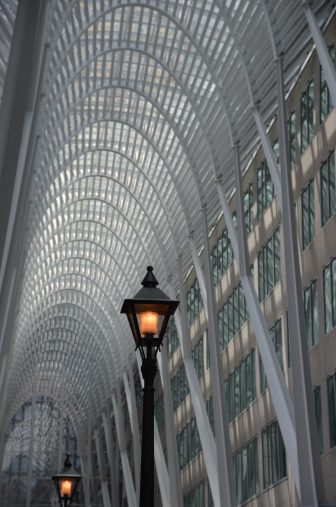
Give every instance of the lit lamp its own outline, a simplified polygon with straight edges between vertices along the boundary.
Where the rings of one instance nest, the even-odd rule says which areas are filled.
[[[63,471],[53,476],[53,480],[55,484],[57,492],[61,507],[67,507],[71,504],[79,482],[81,475],[75,471],[71,464],[70,455],[68,454],[65,461]]]
[[[174,314],[180,301],[170,300],[164,292],[157,288],[158,282],[154,276],[152,266],[148,266],[146,276],[142,282],[143,288],[131,299],[125,299],[120,312],[127,315],[133,337],[142,357],[142,365],[141,369],[144,382],[142,434],[141,465],[140,496],[140,507],[154,507],[154,386],[154,380],[157,370],[156,355],[161,346],[170,316]]]

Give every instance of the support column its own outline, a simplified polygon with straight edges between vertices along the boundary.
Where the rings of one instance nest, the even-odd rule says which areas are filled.
[[[180,304],[174,315],[178,335],[179,339],[191,397],[194,410],[197,427],[200,439],[211,492],[215,507],[221,507],[219,491],[219,475],[217,467],[216,445],[209,421],[205,405],[197,376],[191,354],[191,343],[187,315],[187,301],[182,269],[182,260],[180,256],[177,261],[179,280],[179,286]],[[170,294],[172,298],[176,297],[170,284]]]
[[[91,479],[88,472],[88,468],[86,463],[85,462],[84,455],[81,455],[80,457],[81,471],[83,479],[82,483],[83,485],[83,491],[84,495],[85,507],[91,507],[90,494],[90,483]]]
[[[94,477],[93,471],[92,454],[92,415],[93,414],[89,413],[88,431],[87,450],[87,466],[88,474],[90,478],[90,487],[93,505],[97,502],[97,494]]]
[[[228,507],[234,507],[236,503],[235,485],[232,467],[232,460],[229,430],[228,412],[226,409],[226,405],[224,389],[224,376],[219,343],[219,336],[212,273],[206,207],[201,209],[202,219],[204,250],[204,271],[207,296],[208,332],[212,379],[212,384],[214,415],[217,455],[217,467],[221,477],[219,484],[219,490],[221,505],[225,505]]]
[[[128,505],[130,507],[137,507],[137,502],[133,480],[131,470],[127,453],[125,437],[124,430],[124,426],[122,422],[121,410],[120,395],[119,391],[112,393],[112,400],[114,415],[116,426],[117,437],[119,446],[121,461],[122,468],[127,499]]]
[[[181,481],[181,477],[178,456],[177,448],[176,431],[174,419],[173,403],[170,378],[168,368],[167,346],[163,346],[160,353],[157,357],[162,386],[164,406],[165,428],[167,451],[171,503],[172,507],[183,507],[183,499]]]
[[[276,59],[277,71],[278,117],[278,127],[280,146],[283,228],[285,246],[284,251],[284,262],[286,282],[286,288],[288,307],[288,318],[292,363],[293,391],[298,452],[300,484],[301,488],[300,493],[301,501],[303,506],[318,506],[324,499],[322,474],[320,461],[311,377],[303,303],[300,267],[294,210],[286,126],[284,84],[282,58]]]
[[[114,444],[112,438],[111,418],[111,414],[107,415],[104,412],[103,417],[103,425],[106,444],[107,448],[107,452],[110,470],[111,486],[111,497],[112,505],[118,505],[118,484],[117,475],[118,469],[115,463],[115,457]]]
[[[64,403],[65,397],[64,390],[65,392],[64,381],[64,370],[61,376],[60,397],[59,408],[58,443],[58,454],[57,471],[59,471],[63,468],[64,458],[63,440],[64,436]]]
[[[127,379],[127,374],[125,371],[123,374],[123,378],[126,397],[131,427],[132,435],[133,454],[134,458],[135,480],[135,484],[137,499],[139,502],[140,494],[140,479],[141,457],[140,440],[139,425],[136,401],[134,381],[132,367],[130,361],[128,370],[129,374]]]
[[[275,192],[279,199],[279,205],[281,208],[281,186],[279,170],[270,140],[259,112],[257,106],[253,106],[252,108],[255,121],[260,139],[268,167],[269,168],[273,183]]]
[[[111,507],[111,502],[108,488],[108,484],[106,476],[105,469],[103,454],[102,435],[100,429],[97,429],[94,433],[95,444],[96,448],[98,465],[100,481],[104,507]]]
[[[333,105],[336,106],[336,70],[334,65],[331,59],[328,49],[313,12],[311,9],[308,1],[303,1],[302,4],[305,13],[312,37],[314,41],[319,58],[320,62],[329,90]]]
[[[253,325],[258,348],[263,364],[278,421],[286,449],[288,459],[292,466],[294,481],[300,491],[300,486],[298,468],[297,446],[294,413],[294,406],[285,382],[284,376],[271,340],[265,317],[261,309],[257,294],[252,281],[248,275],[244,274],[245,267],[247,263],[248,254],[244,250],[244,246],[247,242],[242,242],[240,251],[238,244],[236,231],[233,222],[231,213],[221,184],[217,181],[217,190],[222,207],[227,228],[235,258],[239,266],[242,270],[241,277],[241,281],[248,308],[250,319]],[[239,159],[236,152],[235,159],[235,172],[239,179],[241,175]],[[238,206],[242,206],[242,202],[238,201]],[[245,255],[245,260],[240,257]]]
[[[36,391],[35,384],[36,380],[34,378],[34,390],[32,398],[31,413],[30,437],[29,451],[28,458],[28,465],[27,484],[27,488],[26,507],[31,507],[32,482],[33,465],[34,447],[34,435],[35,431],[36,409]]]

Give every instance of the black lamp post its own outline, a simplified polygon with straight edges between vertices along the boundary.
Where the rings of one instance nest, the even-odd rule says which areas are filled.
[[[121,313],[126,313],[136,345],[136,349],[139,348],[142,359],[142,365],[141,369],[144,382],[141,461],[140,500],[140,507],[154,507],[154,389],[153,385],[157,369],[156,355],[161,346],[170,316],[173,315],[179,303],[178,301],[170,300],[164,292],[157,288],[158,282],[154,276],[152,267],[148,265],[146,276],[142,282],[143,288],[131,299],[125,299],[121,309]]]
[[[78,485],[81,476],[72,466],[69,453],[65,459],[64,468],[60,473],[56,474],[52,477],[53,481],[54,481],[61,507],[66,507],[70,506]]]

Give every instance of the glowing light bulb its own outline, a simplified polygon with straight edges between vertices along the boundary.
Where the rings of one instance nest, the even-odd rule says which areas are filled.
[[[63,498],[65,495],[69,496],[71,495],[71,491],[72,487],[71,481],[67,480],[63,480],[61,483],[61,494]]]
[[[140,326],[140,332],[142,336],[149,334],[157,335],[158,333],[158,324],[159,316],[156,312],[146,311],[148,312],[143,312],[139,314]]]

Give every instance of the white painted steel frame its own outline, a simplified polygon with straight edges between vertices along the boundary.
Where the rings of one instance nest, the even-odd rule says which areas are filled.
[[[284,80],[290,85],[303,61],[310,34],[299,2],[235,0],[224,4],[218,0],[183,5],[178,2],[99,1],[82,3],[52,0],[44,24],[49,44],[32,76],[43,75],[43,87],[36,83],[33,115],[21,151],[29,151],[31,168],[29,202],[19,213],[20,224],[12,223],[13,238],[24,237],[22,259],[8,255],[10,267],[18,260],[19,273],[9,268],[2,301],[12,301],[0,308],[0,315],[9,315],[0,333],[8,345],[0,358],[9,365],[3,378],[7,391],[0,408],[9,418],[32,394],[35,367],[49,382],[39,394],[58,394],[60,365],[68,369],[65,411],[71,413],[79,440],[83,442],[88,431],[87,412],[100,419],[112,390],[126,374],[133,346],[127,324],[119,315],[120,301],[137,288],[144,265],[150,260],[164,289],[170,274],[172,294],[179,286],[182,310],[175,317],[199,433],[215,505],[234,502],[224,402],[219,363],[215,377],[216,434],[222,435],[218,456],[191,356],[185,301],[181,288],[190,265],[190,256],[176,257],[189,243],[209,324],[211,355],[217,358],[218,338],[211,281],[207,228],[223,210],[257,340],[297,488],[302,467],[297,449],[293,408],[248,271],[248,259],[242,218],[238,218],[238,242],[227,203],[235,186],[239,187],[241,168],[245,167],[258,142],[259,134],[281,209],[283,186],[265,126],[273,116],[277,102],[273,58],[281,52],[285,54]],[[165,505],[181,501],[173,427],[168,436],[168,473],[156,427],[156,462],[162,477],[160,488]],[[320,0],[304,9],[335,104],[335,74],[318,26],[326,20],[328,2]],[[133,380],[129,374],[128,404],[134,439],[135,461],[139,454]],[[5,4],[7,21],[0,16],[1,36],[10,42],[16,1]],[[124,473],[130,475],[115,394],[112,398]],[[111,472],[117,473],[108,414],[103,422]],[[164,397],[165,417],[172,418],[171,393]],[[206,263],[204,277],[197,252],[204,244]],[[218,478],[218,465],[226,471],[226,492]],[[6,73],[7,57],[0,61],[0,80]],[[177,486],[177,499],[169,498],[172,482]],[[167,384],[166,362],[164,358],[161,383]],[[126,492],[132,504],[135,494],[133,484]],[[20,280],[20,297],[17,316],[14,312]],[[207,202],[208,217],[198,211]],[[15,342],[10,340],[15,316]],[[218,176],[222,183],[217,182],[218,198],[213,194]],[[240,152],[233,145],[240,138]],[[29,217],[29,229],[21,216]],[[286,23],[277,24],[277,19],[286,19]]]

